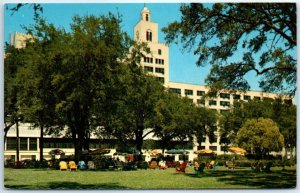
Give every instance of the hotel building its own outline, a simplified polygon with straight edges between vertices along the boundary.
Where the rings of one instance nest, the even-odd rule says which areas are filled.
[[[215,97],[203,100],[200,99],[210,90],[207,86],[194,84],[171,82],[169,79],[169,49],[167,45],[158,41],[158,24],[151,21],[151,11],[146,7],[144,7],[141,12],[140,20],[134,28],[134,40],[140,42],[146,42],[151,52],[144,57],[141,62],[141,65],[145,72],[156,77],[160,81],[164,84],[165,87],[182,96],[186,96],[196,104],[215,110],[220,113],[227,112],[235,100],[242,100],[247,101],[251,99],[255,99],[260,100],[266,98],[275,98],[279,96],[275,94],[256,91],[241,92],[237,92],[234,94],[224,92]],[[39,158],[39,129],[30,129],[29,124],[22,124],[20,127],[20,160],[24,159]],[[51,158],[48,152],[56,148],[62,149],[68,155],[74,154],[74,149],[71,139],[48,136],[44,136],[44,155],[47,160]],[[200,144],[193,140],[193,147],[190,151],[201,149],[210,149],[214,151],[218,154],[224,154],[223,149],[219,142],[218,132],[216,132],[216,141],[210,143],[207,136]],[[16,154],[16,132],[15,127],[12,127],[7,134],[7,139],[5,145],[5,159],[15,158]],[[16,33],[11,36],[11,44],[16,46],[18,49],[25,46],[24,42],[28,37],[26,34]],[[103,147],[103,143],[107,143],[106,147],[112,148],[114,153],[116,151],[109,141],[101,142],[92,135],[91,148]],[[147,139],[154,139],[156,138],[150,135]]]

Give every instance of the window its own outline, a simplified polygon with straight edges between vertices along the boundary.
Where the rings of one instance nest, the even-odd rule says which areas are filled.
[[[177,88],[171,88],[169,89],[172,93],[181,94],[181,89]]]
[[[248,95],[244,95],[244,100],[250,100],[252,98]]]
[[[146,35],[146,40],[148,41],[152,41],[152,32],[149,30],[147,30]]]
[[[29,141],[29,150],[37,150],[37,138],[30,138]]]
[[[158,64],[164,64],[164,59],[155,59],[155,63]]]
[[[8,142],[6,142],[7,144],[7,148],[5,149],[10,150],[16,150],[17,145],[16,138],[14,137],[8,137],[6,141]]]
[[[164,74],[164,68],[155,68],[155,72],[158,73]]]
[[[214,100],[209,100],[209,104],[210,106],[214,106],[218,103]]]
[[[197,91],[197,96],[204,96],[205,95],[205,91]]]
[[[148,57],[144,57],[144,62],[147,63],[153,63],[153,58]]]
[[[230,94],[225,93],[221,93],[220,96],[221,98],[226,99],[230,99]]]
[[[260,100],[261,98],[257,96],[254,96],[254,100]]]
[[[201,150],[207,148],[204,146],[198,146],[198,150]]]
[[[191,90],[185,89],[185,95],[193,95],[193,90]]]
[[[229,107],[230,106],[230,102],[226,101],[220,101],[220,106],[225,106]]]
[[[150,20],[149,19],[149,17],[147,13],[146,15],[146,21]]]
[[[161,49],[158,49],[158,55],[161,55],[162,53]]]
[[[153,67],[145,66],[144,67],[144,71],[147,72],[153,72]]]
[[[28,143],[28,139],[26,138],[20,138],[20,150],[28,150],[28,145],[27,147]]]
[[[240,99],[240,95],[235,94],[234,96],[233,94],[233,98],[237,100]]]
[[[162,77],[156,77],[156,79],[162,83],[164,83],[164,78]]]
[[[213,151],[217,151],[217,146],[209,146],[209,149]]]

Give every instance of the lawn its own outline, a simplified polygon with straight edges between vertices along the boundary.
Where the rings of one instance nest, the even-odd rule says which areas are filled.
[[[187,168],[187,174],[176,174],[174,168],[170,168],[166,170],[150,170],[124,171],[77,171],[75,172],[54,170],[50,169],[16,169],[4,168],[4,184],[6,188],[15,189],[192,189],[243,188],[254,188],[258,189],[263,188],[294,188],[296,185],[296,167],[288,168],[283,171],[282,168],[272,168],[271,173],[255,173],[248,168],[231,170],[223,167],[212,170],[206,169],[203,174],[197,176],[193,174],[193,168]]]

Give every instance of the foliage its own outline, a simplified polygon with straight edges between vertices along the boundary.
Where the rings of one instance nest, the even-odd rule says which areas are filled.
[[[167,34],[165,39],[169,43],[180,39],[185,48],[194,49],[194,54],[199,56],[197,65],[204,66],[208,61],[212,66],[211,70],[206,80],[209,86],[212,86],[212,90],[229,89],[247,90],[251,88],[245,77],[249,72],[254,72],[257,76],[261,77],[259,84],[264,91],[279,91],[294,95],[296,90],[296,3],[216,3],[212,5],[204,4],[192,3],[190,4],[183,4],[180,9],[182,14],[181,21],[175,21],[162,30]],[[243,51],[242,57],[238,54]],[[234,61],[233,58],[241,61]]]
[[[273,100],[266,99],[262,100],[251,100],[247,102],[243,101],[235,101],[229,113],[223,114],[220,118],[219,124],[220,128],[220,143],[228,145],[232,143],[236,137],[237,133],[247,119],[269,118],[276,122],[279,128],[280,132],[284,137],[285,147],[296,147],[296,107],[295,105],[280,98],[277,98]]]
[[[239,147],[241,147],[247,150],[253,151],[256,155],[260,156],[264,156],[265,155],[269,152],[273,150],[276,151],[280,150],[280,148],[282,148],[284,144],[284,138],[282,134],[280,132],[278,127],[276,123],[270,119],[259,118],[257,119],[250,119],[245,122],[240,130],[238,131],[236,141],[235,141]]]
[[[13,13],[20,11],[18,10],[22,8],[22,7],[27,6],[32,7],[34,11],[34,18],[38,18],[41,16],[39,15],[43,13],[43,6],[42,8],[41,4],[37,3],[30,4],[26,3],[18,3],[12,7],[10,7],[10,9],[8,4],[6,4],[6,10],[8,10],[8,9],[12,12],[11,15],[15,14]]]
[[[214,131],[216,131],[216,125],[215,125],[217,118],[216,113],[209,109],[202,107],[195,106],[188,98],[182,98],[176,94],[170,92],[166,92],[159,100],[155,109],[156,113],[155,128],[156,126],[155,135],[161,139],[163,149],[167,149],[171,147],[170,141],[174,139],[181,141],[188,139],[192,140],[193,135],[197,137],[198,142],[202,141],[203,136],[208,135],[211,141],[214,137]]]

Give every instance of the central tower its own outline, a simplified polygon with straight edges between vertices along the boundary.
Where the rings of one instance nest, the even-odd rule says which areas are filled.
[[[163,43],[159,43],[158,38],[158,24],[151,21],[151,14],[150,10],[145,6],[140,13],[140,20],[134,28],[134,40],[138,42],[146,42],[148,47],[150,48],[150,53],[145,55],[141,62],[141,64],[145,72],[154,76],[163,83],[169,82],[169,57],[168,53],[169,51],[167,46]]]

